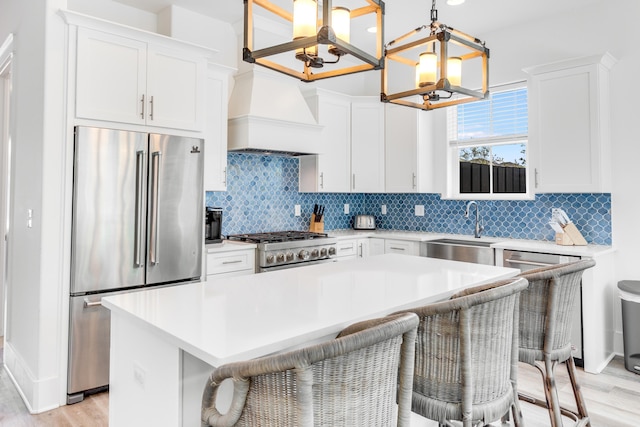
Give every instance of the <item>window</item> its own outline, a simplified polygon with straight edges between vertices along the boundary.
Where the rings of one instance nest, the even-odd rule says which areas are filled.
[[[527,90],[523,82],[517,86],[493,90],[489,99],[472,103],[459,105],[448,109],[447,119],[450,166],[450,181],[449,195],[454,198],[470,197],[483,199],[520,199],[529,198],[528,179],[528,123]]]

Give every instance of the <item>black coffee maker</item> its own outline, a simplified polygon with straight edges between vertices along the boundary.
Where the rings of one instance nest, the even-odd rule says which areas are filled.
[[[221,229],[222,225],[222,209],[214,207],[206,207],[205,214],[205,244],[214,243],[221,243],[222,241]]]

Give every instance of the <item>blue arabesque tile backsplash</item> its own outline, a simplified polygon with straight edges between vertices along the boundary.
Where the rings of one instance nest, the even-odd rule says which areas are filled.
[[[353,215],[365,213],[375,215],[378,228],[387,229],[473,235],[473,219],[463,218],[467,200],[441,200],[439,194],[390,194],[298,193],[298,158],[238,153],[228,153],[227,192],[207,192],[206,205],[223,208],[223,235],[231,234],[286,230],[308,230],[311,213],[315,203],[326,206],[325,219],[325,230],[331,230],[351,228]],[[563,208],[589,243],[611,245],[611,196],[607,193],[593,194],[540,194],[532,201],[479,201],[480,212],[485,226],[484,236],[554,241],[555,233],[548,224],[553,206]],[[414,214],[414,205],[425,205],[425,217],[419,217]],[[302,216],[297,217],[293,213],[295,204],[301,205]],[[380,210],[383,203],[387,206],[387,214],[382,216]],[[350,214],[344,214],[344,204],[349,204]]]

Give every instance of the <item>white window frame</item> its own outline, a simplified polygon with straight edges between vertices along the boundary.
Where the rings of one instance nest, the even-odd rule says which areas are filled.
[[[531,146],[528,134],[510,135],[506,136],[479,138],[460,140],[454,139],[454,135],[457,135],[457,107],[448,107],[447,112],[447,182],[446,199],[461,200],[533,200],[535,196],[532,186],[531,177]],[[526,144],[526,193],[493,193],[493,173],[490,173],[490,193],[460,193],[460,166],[458,150],[462,148],[478,146],[487,146],[491,147],[512,144]],[[492,92],[501,92],[519,89],[528,87],[524,81],[492,88]]]

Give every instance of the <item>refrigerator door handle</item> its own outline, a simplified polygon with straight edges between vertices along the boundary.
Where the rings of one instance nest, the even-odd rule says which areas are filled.
[[[143,208],[144,184],[144,162],[145,152],[142,150],[136,152],[136,185],[135,208],[135,227],[134,246],[135,256],[134,263],[136,267],[141,267],[144,265],[142,259],[142,244]]]
[[[149,256],[151,264],[159,264],[158,243],[159,217],[159,190],[160,164],[162,153],[163,152],[157,151],[152,153],[152,170],[151,174],[152,178],[151,197],[151,215],[150,222],[151,220],[150,235],[150,245]]]

